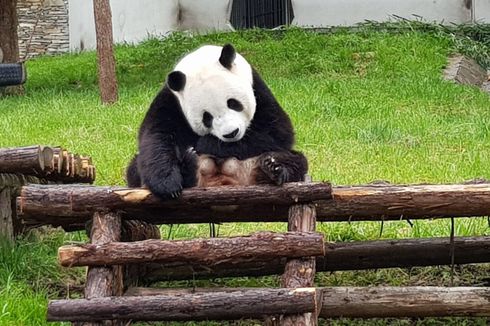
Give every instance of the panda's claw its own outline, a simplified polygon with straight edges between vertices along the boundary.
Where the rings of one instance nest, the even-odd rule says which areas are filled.
[[[274,156],[269,155],[263,159],[261,165],[262,169],[272,182],[279,186],[285,183],[288,178],[288,174],[286,168],[273,157]]]
[[[171,195],[173,199],[176,199],[180,196],[181,192],[182,191],[176,191],[171,194]]]
[[[194,147],[190,146],[192,147],[189,147],[186,151],[188,154],[192,156],[197,155],[197,152]]]

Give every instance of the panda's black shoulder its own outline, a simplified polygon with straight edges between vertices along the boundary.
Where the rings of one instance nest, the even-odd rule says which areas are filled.
[[[280,147],[287,150],[291,149],[294,143],[294,131],[292,123],[289,117],[279,103],[266,83],[255,69],[252,69],[254,94],[256,101],[256,112],[251,127],[253,129],[260,133],[271,133],[276,144],[280,145]]]
[[[175,139],[177,142],[185,144],[194,144],[198,136],[195,134],[187,121],[183,113],[179,102],[177,98],[168,87],[166,84],[156,96],[152,102],[140,127],[139,135],[140,141],[148,135],[156,133],[161,134],[167,134]]]

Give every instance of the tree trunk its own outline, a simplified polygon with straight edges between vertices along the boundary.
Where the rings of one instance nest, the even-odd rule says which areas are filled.
[[[118,98],[118,89],[116,73],[116,67],[113,46],[112,15],[109,0],[93,0],[95,22],[97,45],[98,68],[99,80],[99,86],[102,104],[111,104],[116,102]]]
[[[213,320],[234,320],[246,318],[262,318],[268,314],[301,313],[314,311],[317,301],[317,292],[314,288],[292,289],[241,289],[229,292],[179,293],[173,293],[169,295],[163,295],[140,297],[121,297],[68,300],[55,300],[50,302],[48,306],[48,321],[93,321],[106,319],[156,321]]]
[[[196,262],[212,266],[217,263],[230,262],[240,258],[252,260],[267,261],[277,257],[299,257],[324,255],[323,235],[315,233],[284,233],[260,232],[244,237],[218,238],[174,241],[158,240],[149,240],[133,242],[112,242],[100,244],[72,245],[60,247],[58,253],[59,261],[62,266],[100,266],[157,261],[164,262]]]
[[[18,37],[17,28],[18,24],[17,13],[17,0],[0,0],[0,48],[3,54],[3,62],[8,63],[15,63],[19,62],[19,56]],[[0,87],[0,95],[5,94],[17,94],[22,93],[23,87],[21,86],[9,86],[4,88]]]

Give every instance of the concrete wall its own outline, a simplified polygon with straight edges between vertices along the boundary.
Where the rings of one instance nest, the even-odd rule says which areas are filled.
[[[178,0],[110,0],[111,5],[113,26],[113,34],[115,42],[119,43],[124,42],[138,42],[148,37],[148,35],[163,35],[175,29],[177,25],[178,15]],[[92,1],[88,0],[69,0],[69,12],[70,50],[94,49],[96,45],[95,30]]]
[[[387,0],[292,0],[295,17],[292,24],[303,26],[316,26],[314,27],[340,25],[349,26],[366,20],[385,21],[393,14],[407,18],[416,19],[413,15],[417,15],[428,21],[461,23],[470,22],[472,18],[471,0],[407,0],[403,1]],[[482,13],[481,9],[486,6],[489,6],[490,0],[472,0],[477,3],[476,9],[481,18],[486,18],[490,23],[490,12]]]
[[[300,26],[313,26],[317,27],[341,25],[347,26],[368,20],[384,21],[394,14],[407,18],[414,18],[414,14],[428,21],[463,23],[473,20],[490,23],[490,0],[318,0],[292,0],[294,15],[293,24]],[[233,0],[110,0],[112,11],[114,36],[115,42],[138,42],[152,35],[162,35],[175,30],[190,30],[202,32],[232,29],[229,20]],[[45,0],[43,12],[38,28],[32,39],[37,53],[55,53],[73,50],[95,49],[96,44],[92,0]],[[21,50],[24,48],[41,0],[19,0],[19,13]],[[469,4],[474,3],[474,8]]]
[[[483,22],[490,23],[490,0],[474,0],[475,2],[475,20],[478,22]]]
[[[230,30],[229,18],[231,7],[231,0],[110,0],[111,5],[114,37],[116,43],[126,42],[131,43],[138,42],[146,38],[150,35],[162,35],[175,30],[192,30],[203,32],[222,30]],[[92,0],[69,0],[70,42],[70,50],[94,49],[96,45],[95,31]]]

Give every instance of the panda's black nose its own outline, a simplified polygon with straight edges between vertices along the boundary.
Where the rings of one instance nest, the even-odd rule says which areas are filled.
[[[236,129],[232,132],[228,134],[222,136],[225,138],[228,138],[229,139],[233,138],[238,134],[239,130],[238,128]]]

